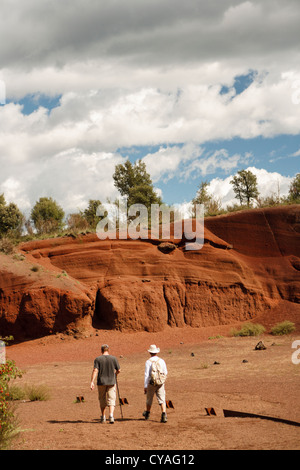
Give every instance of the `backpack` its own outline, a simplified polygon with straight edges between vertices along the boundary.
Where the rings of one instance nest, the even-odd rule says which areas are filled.
[[[162,385],[165,383],[166,379],[166,375],[163,371],[163,366],[159,359],[155,361],[152,361],[151,373],[150,378],[150,384],[153,385]]]

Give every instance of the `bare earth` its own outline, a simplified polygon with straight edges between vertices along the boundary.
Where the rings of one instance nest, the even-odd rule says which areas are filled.
[[[235,338],[227,336],[228,328],[220,327],[212,329],[168,329],[161,333],[127,333],[103,331],[80,339],[58,335],[7,347],[7,356],[26,372],[17,384],[46,384],[51,392],[50,400],[42,402],[19,402],[16,411],[21,431],[13,446],[15,450],[236,450],[270,449],[285,450],[300,449],[300,424],[299,383],[300,366],[292,363],[292,343],[298,336],[277,337],[265,336],[258,338]],[[119,380],[120,398],[127,398],[129,404],[122,407],[123,420],[118,406],[115,412],[115,424],[100,424],[97,391],[89,389],[94,357],[99,356],[100,344],[110,343],[111,353],[118,357],[122,371]],[[150,421],[144,421],[142,414],[145,404],[143,389],[144,363],[148,357],[147,348],[154,343],[161,347],[161,355],[167,362],[169,375],[166,386],[168,400],[172,401],[174,408],[168,409],[168,423],[160,424],[160,409],[157,403],[153,404]],[[223,409],[255,414],[262,417],[224,417]],[[260,351],[254,349],[260,339],[268,349]],[[208,406],[214,408],[217,416],[208,416],[205,410]],[[76,403],[76,396],[84,396],[84,403]],[[264,418],[262,416],[292,421],[293,423]]]

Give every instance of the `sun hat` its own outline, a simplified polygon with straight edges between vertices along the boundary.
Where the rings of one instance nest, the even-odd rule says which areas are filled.
[[[160,351],[160,349],[155,345],[150,345],[149,349],[148,350],[149,353],[159,353]]]

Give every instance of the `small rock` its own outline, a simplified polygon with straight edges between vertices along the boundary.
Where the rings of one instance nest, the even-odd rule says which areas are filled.
[[[216,362],[215,360],[214,365],[219,365],[221,363],[217,361]]]
[[[248,360],[245,360],[245,359],[241,362],[244,363],[248,363]]]
[[[196,355],[192,352],[191,355],[193,357]]]
[[[266,348],[262,341],[261,341],[255,346],[255,350],[265,350]]]
[[[158,245],[158,249],[162,252],[166,254],[170,253],[174,250],[176,249],[176,245],[172,243],[168,242],[163,242]]]

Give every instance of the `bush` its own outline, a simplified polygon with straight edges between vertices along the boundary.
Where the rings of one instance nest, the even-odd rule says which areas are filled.
[[[8,395],[8,400],[12,401],[25,400],[26,396],[26,392],[20,387],[16,385],[10,385],[8,389],[9,397]]]
[[[240,336],[244,337],[249,336],[257,336],[264,333],[265,332],[265,328],[261,325],[259,324],[255,324],[249,323],[244,325],[243,325],[241,329],[239,330],[233,330],[232,333],[233,336]]]
[[[8,360],[3,364],[0,364],[0,450],[4,450],[8,448],[11,440],[17,431],[17,425],[13,410],[12,404],[9,400],[9,389],[8,384],[10,380],[22,376],[22,372],[16,367],[14,361]]]
[[[277,336],[284,335],[292,333],[296,329],[294,323],[291,322],[287,320],[277,324],[271,329],[271,334]]]
[[[13,253],[15,248],[14,244],[12,240],[6,237],[4,237],[0,239],[0,252],[2,252],[7,255],[11,254]]]
[[[46,401],[50,398],[50,394],[48,388],[44,385],[28,385],[25,387],[25,391],[26,395],[30,401]]]

